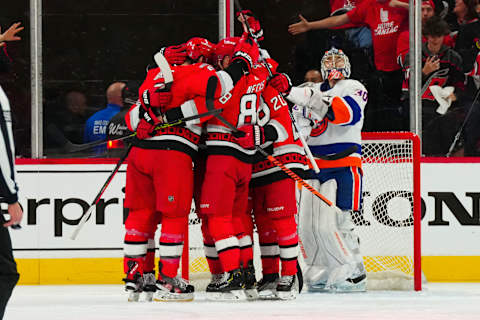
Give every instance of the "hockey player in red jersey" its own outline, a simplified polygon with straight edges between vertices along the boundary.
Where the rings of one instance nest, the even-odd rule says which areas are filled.
[[[186,45],[187,60],[183,65],[172,67],[173,83],[170,91],[166,91],[162,71],[157,68],[149,71],[146,79],[140,90],[140,100],[130,111],[126,119],[130,130],[136,130],[138,139],[130,155],[127,176],[126,199],[125,204],[131,211],[126,223],[125,254],[126,289],[138,300],[138,292],[141,288],[146,242],[151,233],[152,223],[156,224],[154,217],[158,211],[162,217],[162,234],[160,240],[160,252],[159,273],[156,285],[156,300],[193,300],[193,288],[184,280],[176,276],[183,245],[184,234],[187,227],[193,187],[192,162],[198,149],[199,136],[201,128],[195,125],[203,120],[187,121],[185,126],[156,129],[157,125],[164,122],[174,122],[179,119],[204,112],[200,106],[196,106],[192,99],[199,96],[201,101],[205,101],[206,88],[209,77],[219,78],[222,85],[217,88],[214,97],[219,97],[232,88],[240,78],[249,56],[241,51],[237,52],[239,57],[234,56],[231,67],[225,71],[216,73],[212,67],[202,62],[210,56],[213,46],[206,39],[192,38]]]
[[[207,39],[193,38],[186,44],[187,60],[182,66],[172,67],[174,80],[170,91],[160,90],[165,86],[161,72],[158,68],[150,70],[139,91],[140,100],[127,115],[128,129],[137,131],[137,138],[129,156],[127,175],[125,206],[130,209],[125,225],[126,230],[124,251],[125,255],[124,263],[126,288],[132,300],[138,300],[138,292],[142,290],[143,271],[152,272],[143,268],[146,264],[149,270],[154,256],[147,254],[147,243],[152,237],[161,215],[162,229],[160,240],[160,259],[155,300],[193,300],[193,287],[184,280],[176,276],[183,245],[184,234],[188,223],[188,214],[190,210],[193,184],[192,169],[192,160],[195,156],[200,135],[200,128],[192,125],[155,130],[156,125],[186,110],[186,108],[172,108],[180,105],[179,99],[187,100],[198,94],[205,94],[205,89],[202,90],[192,86],[188,91],[184,88],[189,83],[206,79],[215,73],[214,69],[202,63],[212,53],[213,45]]]
[[[250,192],[254,216],[259,238],[262,261],[262,271],[263,277],[257,285],[258,291],[261,298],[269,298],[274,297],[282,299],[294,299],[298,290],[298,283],[295,277],[297,270],[298,237],[295,216],[297,212],[295,193],[295,181],[267,159],[264,159],[254,164]],[[262,110],[268,113],[271,119],[268,123],[276,126],[283,137],[266,148],[268,152],[290,169],[302,177],[308,168],[307,161],[302,145],[294,129],[289,113],[287,103],[274,87],[268,86],[263,93],[264,104]],[[281,262],[281,276],[279,279],[279,262]]]
[[[207,288],[207,294],[211,297],[225,299],[243,299],[244,277],[242,267],[247,275],[253,271],[253,261],[252,241],[249,230],[242,229],[242,217],[246,209],[248,198],[248,185],[251,177],[252,165],[256,160],[256,154],[255,150],[244,149],[241,145],[243,139],[251,139],[251,131],[243,137],[237,136],[223,121],[213,118],[207,122],[207,158],[205,178],[202,187],[200,206],[200,212],[203,218],[202,224],[205,237],[206,248],[214,256],[218,251],[218,258],[222,268],[217,265],[212,272],[224,271],[223,277],[214,278],[211,284]],[[255,124],[258,120],[257,114],[262,92],[267,82],[267,74],[257,72],[255,63],[258,56],[258,49],[245,34],[236,46],[249,46],[247,42],[251,41],[249,56],[255,55],[248,74],[241,78],[232,92],[220,98],[214,107],[226,110],[220,115],[238,129],[246,124]],[[226,67],[231,55],[222,54],[221,50],[229,45],[233,47],[237,40],[231,38],[223,40],[217,47],[217,63],[220,68]],[[264,126],[257,138],[264,141],[277,139],[278,134],[274,126]],[[210,262],[217,257],[211,256],[207,253]]]

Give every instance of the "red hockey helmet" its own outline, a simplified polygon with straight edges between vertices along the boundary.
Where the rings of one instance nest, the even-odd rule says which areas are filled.
[[[213,53],[215,45],[205,38],[195,37],[189,40],[186,44],[186,52],[188,57],[195,61],[196,61],[202,56],[203,56],[207,59],[209,59]]]
[[[240,39],[240,37],[228,37],[223,39],[219,42],[218,43],[215,48],[214,59],[214,63],[218,64],[222,62],[225,56],[232,56],[234,52],[234,50],[237,44]]]

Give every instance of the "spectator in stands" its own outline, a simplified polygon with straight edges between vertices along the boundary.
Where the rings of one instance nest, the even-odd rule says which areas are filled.
[[[332,47],[341,49],[349,56],[352,67],[352,77],[366,83],[374,71],[372,47],[372,36],[369,28],[362,22],[360,23],[349,23],[336,27],[329,31],[330,40],[328,42],[328,47],[324,51],[328,50]],[[337,16],[348,12],[359,6],[364,0],[330,0],[331,16]]]
[[[7,203],[10,220],[6,222],[2,211],[0,214],[0,320],[3,319],[5,308],[15,286],[19,278],[15,261],[13,256],[11,240],[8,227],[18,226],[23,218],[23,211],[18,201],[18,187],[15,180],[16,172],[14,164],[15,154],[15,149],[13,143],[11,105],[6,95],[0,85],[0,202]],[[0,48],[0,67],[0,73],[8,72],[10,68],[10,61],[5,49],[5,41],[16,41],[22,39],[16,34],[23,29],[19,23],[15,23],[2,34],[0,28]]]
[[[449,47],[444,45],[444,36],[449,34],[448,24],[438,16],[434,16],[425,22],[423,33],[427,40],[422,46],[422,127],[423,153],[428,156],[442,156],[446,154],[453,139],[464,117],[464,112],[459,106],[460,99],[464,93],[464,75],[461,69],[462,61],[460,55]],[[407,74],[409,74],[408,57],[407,53],[406,66]]]
[[[455,45],[455,50],[462,56],[463,62],[463,70],[466,74],[471,71],[478,51],[479,50],[476,46],[476,42],[480,37],[480,23],[479,16],[475,10],[478,0],[456,0],[455,5],[454,12],[457,16],[457,20],[460,26],[459,27],[458,33]]]
[[[304,82],[309,82],[318,83],[323,82],[322,76],[319,70],[315,69],[311,69],[306,72],[304,78]]]
[[[123,82],[113,82],[108,88],[106,92],[107,102],[106,108],[100,110],[95,113],[86,121],[84,133],[84,142],[87,143],[89,142],[105,140],[107,135],[107,127],[110,121],[124,106],[124,90],[127,85]],[[104,145],[93,148],[97,156],[104,155],[107,149],[107,145]]]
[[[84,93],[76,90],[72,90],[65,95],[65,106],[57,115],[47,119],[48,121],[53,120],[65,137],[71,142],[80,144],[83,143],[84,124],[91,113],[87,105],[87,99]]]
[[[408,28],[408,0],[366,0],[352,10],[337,16],[332,16],[321,20],[310,22],[300,15],[301,21],[289,26],[289,32],[295,35],[311,30],[318,29],[332,28],[344,25],[348,23],[362,23],[370,27],[373,44],[374,60],[377,71],[372,82],[368,84],[370,105],[366,108],[364,130],[395,130],[404,129],[402,120],[400,99],[402,79],[402,71],[396,60],[396,45],[399,33]]]
[[[129,110],[129,106],[136,104],[138,97],[138,93],[141,82],[129,81],[123,90],[123,96],[124,108],[119,112],[111,118],[107,128],[107,135],[106,139],[109,140],[107,147],[107,157],[120,157],[123,155],[126,145],[127,140],[116,140],[122,137],[129,135],[132,133],[128,128],[125,121],[125,115]]]

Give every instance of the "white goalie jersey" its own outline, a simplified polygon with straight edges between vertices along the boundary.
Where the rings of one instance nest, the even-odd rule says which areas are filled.
[[[361,168],[361,133],[364,117],[364,109],[368,99],[368,93],[365,87],[358,81],[350,79],[344,79],[337,82],[333,88],[329,86],[328,81],[311,86],[299,87],[294,87],[287,98],[297,104],[294,108],[294,115],[298,119],[297,123],[303,126],[302,131],[307,134],[307,142],[314,156],[325,156],[353,151],[347,156],[337,160],[326,160],[316,159],[317,163],[320,168],[355,166]]]

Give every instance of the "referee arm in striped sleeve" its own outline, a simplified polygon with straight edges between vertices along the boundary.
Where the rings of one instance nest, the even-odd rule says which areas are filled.
[[[3,202],[7,202],[8,206],[8,211],[11,217],[10,221],[7,222],[3,225],[7,227],[9,226],[20,223],[23,214],[19,204],[18,203],[18,187],[15,178],[14,156],[15,154],[12,129],[10,105],[7,97],[0,85],[0,102],[1,106],[0,121],[0,197]]]

